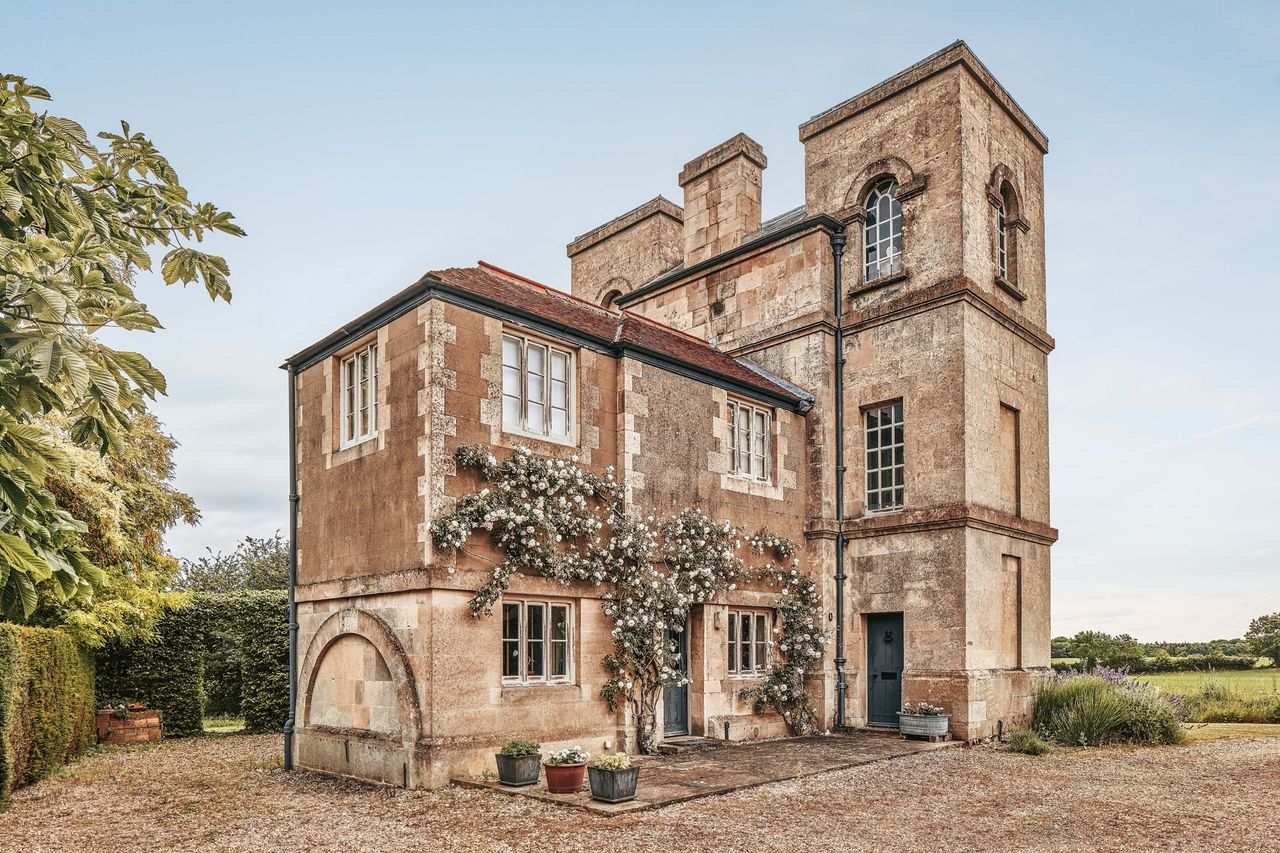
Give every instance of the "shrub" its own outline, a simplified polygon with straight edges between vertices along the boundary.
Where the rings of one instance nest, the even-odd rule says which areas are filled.
[[[1215,723],[1280,723],[1280,696],[1247,693],[1223,682],[1215,680],[1206,680],[1197,690],[1176,698],[1183,718],[1190,722]]]
[[[96,738],[93,658],[64,631],[0,624],[0,801],[5,800],[12,789],[38,780],[68,761],[82,754]]]
[[[630,756],[622,752],[618,752],[611,754],[602,754],[596,757],[593,765],[599,768],[609,770],[623,770],[631,767],[631,760]]]
[[[1113,679],[1091,674],[1062,678],[1041,688],[1037,694],[1033,708],[1032,728],[1059,743],[1083,746],[1092,746],[1123,742],[1130,743],[1163,744],[1179,742],[1185,737],[1173,706],[1149,685],[1126,678]]]
[[[1052,751],[1051,745],[1041,738],[1033,731],[1029,729],[1018,729],[1011,732],[1008,736],[1008,746],[1010,750],[1028,755],[1037,756],[1043,755]]]
[[[227,643],[217,640],[219,636],[232,638],[236,652],[238,704],[227,708],[228,680],[224,677],[213,682],[220,692],[218,713],[238,713],[244,717],[246,733],[280,731],[288,714],[288,593],[272,590],[229,593],[195,593],[184,606],[166,613],[159,622],[152,641],[128,646],[111,645],[98,655],[99,676],[98,695],[109,699],[120,697],[137,699],[160,711],[165,735],[195,735],[203,732],[202,722],[206,709],[206,674],[209,669],[224,675],[229,661],[218,659],[215,666],[208,666],[208,655],[227,649]]]
[[[512,757],[522,757],[540,754],[541,748],[539,743],[527,740],[519,739],[512,739],[502,746],[500,750],[501,755]]]

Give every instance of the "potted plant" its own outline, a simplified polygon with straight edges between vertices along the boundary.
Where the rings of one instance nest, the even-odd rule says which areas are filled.
[[[630,757],[626,753],[619,752],[611,755],[607,754],[600,755],[588,769],[589,779],[592,798],[605,803],[618,803],[630,801],[635,798],[639,770],[639,766],[632,766]]]
[[[577,746],[554,751],[544,760],[544,764],[548,791],[552,793],[576,793],[582,790],[586,765],[591,755]]]
[[[902,735],[910,737],[943,737],[948,733],[949,716],[943,708],[923,701],[913,706],[909,703],[904,704],[903,709],[899,714],[900,730]]]
[[[511,786],[525,786],[535,784],[538,780],[541,758],[540,745],[532,741],[520,739],[512,739],[507,742],[495,756],[500,784]]]

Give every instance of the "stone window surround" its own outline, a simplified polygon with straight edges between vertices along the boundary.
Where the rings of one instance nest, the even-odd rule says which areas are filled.
[[[730,455],[729,464],[729,476],[768,485],[772,483],[773,464],[774,430],[775,413],[773,408],[760,405],[731,396],[728,400],[726,409],[727,435],[733,435],[735,443],[726,442],[726,449]],[[740,431],[737,424],[737,413],[745,409],[749,414],[748,440],[754,443],[756,415],[763,413],[765,420],[762,476],[741,472],[735,453],[736,441],[740,439]],[[756,455],[752,446],[747,449],[748,467],[752,465],[752,460]]]
[[[992,257],[995,268],[994,282],[1002,290],[1019,302],[1025,301],[1029,297],[1020,287],[1018,274],[1019,260],[1019,233],[1029,233],[1031,227],[1023,214],[1020,194],[1012,170],[1002,163],[995,167],[986,190],[987,200],[993,207],[991,246]],[[1003,207],[1005,211],[1007,267],[1009,274],[1002,276],[999,270],[999,234],[996,226],[998,213]]]
[[[780,501],[785,497],[785,488],[795,488],[795,474],[782,468],[787,443],[781,433],[781,420],[776,409],[770,410],[770,431],[767,451],[769,455],[767,462],[772,478],[768,481],[740,476],[731,472],[728,461],[729,451],[727,436],[729,402],[734,399],[723,389],[713,388],[712,392],[716,407],[716,416],[711,420],[716,449],[708,454],[710,469],[719,475],[721,488],[726,491],[738,492]],[[763,407],[745,400],[747,404]]]
[[[852,285],[848,294],[851,298],[910,280],[911,272],[906,263],[907,251],[912,239],[910,227],[912,223],[907,202],[923,194],[927,186],[927,175],[917,175],[901,158],[887,157],[868,165],[854,181],[846,198],[846,207],[836,217],[846,225],[846,233],[856,232],[856,251],[857,263],[853,265]],[[882,181],[890,178],[897,180],[899,185],[896,197],[902,209],[902,265],[899,271],[867,282],[865,278],[865,200],[873,188]],[[851,245],[846,254],[855,254]]]
[[[774,652],[773,631],[776,619],[776,610],[769,608],[728,605],[726,617],[726,651],[727,677],[736,680],[757,680],[767,675],[769,664],[773,657]],[[763,616],[765,628],[768,634],[765,640],[765,658],[762,662],[754,658],[759,645],[753,629],[752,644],[753,649],[752,653],[754,668],[744,672],[737,667],[740,660],[741,625],[743,616],[751,617],[753,625],[758,627],[759,621],[756,617]],[[734,625],[738,626],[735,632]]]
[[[392,425],[392,408],[389,401],[390,371],[387,352],[387,346],[390,335],[389,326],[384,326],[335,353],[323,362],[324,389],[321,402],[324,425],[322,440],[322,452],[326,469],[341,465],[385,448],[387,435]],[[342,361],[371,344],[376,344],[375,383],[374,397],[378,402],[374,435],[344,447],[342,442],[341,403],[342,394],[340,369]]]
[[[578,640],[576,632],[579,622],[577,615],[577,602],[572,599],[533,595],[529,596],[504,594],[498,604],[500,656],[505,655],[506,639],[504,635],[501,615],[503,605],[516,604],[520,605],[519,658],[522,672],[527,666],[527,648],[526,609],[528,604],[543,605],[547,608],[545,618],[543,668],[544,673],[541,677],[529,678],[523,676],[511,677],[503,675],[501,665],[499,671],[502,689],[548,688],[576,686]],[[551,606],[564,606],[567,611],[566,637],[567,641],[566,655],[567,673],[563,676],[549,676],[550,660],[550,610]]]
[[[375,338],[338,359],[338,382],[340,449],[344,450],[377,437],[377,417],[379,406],[378,381],[378,346]],[[353,412],[348,407],[348,391],[347,372],[348,364],[353,365],[352,381],[357,387],[363,384],[358,374],[360,361],[367,351],[372,357],[369,361],[370,374],[367,380],[369,384],[367,406],[372,417],[368,432],[358,432],[360,414],[365,407],[361,405],[360,393],[357,389]],[[350,436],[348,434],[347,423],[349,417],[353,422]]]
[[[505,417],[501,417],[501,430],[505,435],[572,447],[578,444],[577,408],[579,380],[578,372],[579,358],[578,348],[570,346],[564,342],[540,335],[524,328],[504,325],[501,338],[512,337],[547,347],[548,355],[545,380],[547,396],[545,405],[550,407],[550,352],[554,350],[567,354],[569,361],[567,369],[567,418],[569,433],[565,437],[549,433],[537,433],[507,424]],[[502,398],[501,386],[499,386],[499,404]],[[522,386],[522,401],[525,392]],[[501,349],[499,357],[501,364]]]

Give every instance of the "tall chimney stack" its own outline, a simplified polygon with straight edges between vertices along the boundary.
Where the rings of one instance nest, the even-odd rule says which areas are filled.
[[[687,267],[739,245],[744,237],[758,230],[761,224],[761,194],[762,172],[768,163],[760,145],[744,133],[740,133],[686,164],[677,179],[684,190],[684,259]]]

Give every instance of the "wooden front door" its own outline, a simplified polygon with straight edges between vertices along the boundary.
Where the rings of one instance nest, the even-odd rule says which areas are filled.
[[[668,737],[689,734],[689,689],[687,683],[679,686],[667,685],[663,688],[664,715],[663,720],[663,736]],[[677,632],[667,632],[668,640],[675,643],[679,651],[678,670],[687,676],[688,672],[688,639],[686,622],[686,628]]]
[[[897,713],[901,708],[901,679],[904,659],[903,640],[903,613],[889,613],[885,614],[867,614],[867,629],[868,721],[872,725],[897,727],[899,723]]]

